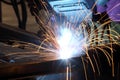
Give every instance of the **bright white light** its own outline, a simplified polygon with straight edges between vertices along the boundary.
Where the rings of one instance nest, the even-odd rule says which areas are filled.
[[[83,45],[85,43],[82,42],[81,44],[80,40],[79,42],[80,37],[76,37],[75,34],[76,33],[73,33],[70,29],[64,28],[60,30],[60,35],[58,39],[58,43],[60,47],[59,52],[60,58],[63,59],[67,59],[72,57],[77,54],[78,54],[78,51],[80,53],[82,43]]]
[[[72,54],[70,50],[70,44],[68,43],[70,43],[72,39],[71,40],[72,36],[72,35],[71,31],[67,29],[65,29],[61,30],[61,34],[60,32],[61,36],[60,39],[58,41],[59,47],[60,45],[60,51],[59,49],[60,56],[62,59],[66,59],[71,57]]]

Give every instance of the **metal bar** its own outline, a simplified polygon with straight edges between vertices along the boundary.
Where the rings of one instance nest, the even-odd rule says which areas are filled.
[[[8,79],[13,78],[17,78],[29,76],[42,75],[56,73],[62,73],[66,71],[66,65],[67,67],[66,63],[61,61],[62,60],[55,60],[57,61],[52,61],[40,63],[30,64],[14,64],[6,66],[0,68],[0,79],[6,79],[7,78]],[[61,63],[62,62],[62,65],[60,65]]]
[[[35,34],[28,32],[27,31],[16,28],[15,28],[12,26],[6,24],[0,23],[0,41],[3,40],[18,40],[32,43],[39,45],[40,45],[40,38],[35,35]]]
[[[2,64],[0,67],[0,79],[6,79],[6,78],[8,79],[26,77],[28,76],[43,75],[51,74],[56,73],[54,74],[59,73],[64,73],[66,70],[67,65],[65,61],[66,60],[53,60],[55,61],[51,61],[39,63],[25,64],[17,64],[19,63],[13,64],[8,64],[3,66]],[[99,68],[103,69],[101,71],[101,76],[100,76],[102,79],[102,76],[108,77],[112,77],[111,74],[112,74],[111,71],[111,66],[109,66],[107,61],[106,60],[105,56],[102,51],[96,50],[100,53],[98,53],[100,59],[101,67]],[[80,74],[84,74],[84,72],[81,58],[79,57],[75,58],[73,58],[68,61],[72,64],[71,65],[72,71],[78,71],[79,69],[80,73]],[[120,46],[116,45],[112,45],[114,49],[114,64],[115,74],[120,75],[120,73],[116,73],[118,72],[117,69],[118,71],[118,66],[120,63],[120,57],[119,59],[120,55]],[[90,74],[92,77],[91,73],[92,75],[93,73],[95,74],[94,72],[92,73],[92,69],[90,63],[87,63],[88,67],[87,71],[91,71],[87,73]],[[90,50],[89,52],[90,56],[93,61],[93,64],[95,64],[95,63],[91,56],[96,52],[94,50]],[[108,51],[109,53],[109,49],[105,49]],[[83,56],[83,58],[88,58],[84,56]],[[113,78],[119,77],[115,75],[115,77]],[[94,65],[95,69],[97,68]]]

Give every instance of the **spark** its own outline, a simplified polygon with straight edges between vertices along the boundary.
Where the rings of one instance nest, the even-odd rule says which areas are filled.
[[[35,55],[39,56],[43,55],[48,58],[45,59],[47,59],[51,57],[51,55],[58,55],[54,57],[52,57],[52,60],[59,59],[66,59],[74,57],[81,57],[84,71],[85,76],[86,80],[88,79],[87,76],[87,71],[85,61],[86,60],[90,63],[94,73],[96,72],[95,67],[90,56],[88,52],[90,50],[94,50],[96,54],[97,55],[100,53],[96,51],[98,50],[102,51],[104,55],[105,55],[107,60],[109,64],[112,68],[112,74],[114,77],[114,69],[113,54],[113,50],[112,46],[107,46],[110,45],[115,44],[119,44],[118,39],[115,38],[118,37],[119,37],[119,33],[118,33],[110,28],[111,29],[107,29],[103,30],[106,32],[108,31],[112,32],[109,34],[105,33],[102,33],[104,25],[105,26],[111,23],[111,20],[109,20],[101,24],[97,23],[95,23],[90,19],[86,18],[92,13],[88,13],[88,14],[81,23],[77,24],[72,24],[64,20],[62,25],[59,25],[60,21],[59,23],[56,22],[56,16],[54,15],[55,17],[52,19],[55,19],[54,25],[52,22],[48,22],[48,24],[42,20],[42,18],[35,13],[34,14],[38,20],[38,22],[40,25],[41,32],[45,32],[44,33],[40,35],[42,35],[44,39],[43,40],[39,46],[34,45],[30,44],[33,46],[37,47],[39,49],[35,52],[31,52],[32,55],[29,55],[29,52],[24,52],[24,55],[26,56],[19,56],[15,59],[25,58],[23,57],[29,57]],[[99,63],[93,53],[93,58],[97,67],[98,72],[100,76],[100,72],[98,64],[100,64]],[[19,53],[14,53],[6,54],[6,56],[19,55],[23,55],[23,52],[17,52]],[[49,11],[47,9],[45,2],[39,1],[42,2],[42,5],[47,11],[46,13],[48,18],[49,15]],[[67,66],[66,69],[66,80],[68,80],[68,75],[70,68],[70,66]],[[42,50],[47,51],[42,54],[39,53],[41,52],[38,52]],[[104,48],[106,48],[110,50],[110,53],[105,50]],[[82,58],[82,55],[86,55],[87,57],[85,60],[83,56]],[[95,3],[91,10],[93,10],[95,5],[96,5],[96,1]],[[120,4],[118,4],[109,11],[110,12],[111,10],[119,5],[120,5]],[[77,17],[82,15],[83,14],[79,14],[75,16]],[[100,20],[106,15],[106,13],[104,16],[100,18]],[[74,19],[74,22],[78,21]],[[102,37],[100,36],[104,36],[104,38]],[[112,33],[114,33],[115,34],[110,34]],[[87,24],[90,23],[90,25]],[[97,26],[97,28],[94,27]],[[89,28],[88,30],[86,29]],[[61,14],[59,15],[61,16]],[[59,18],[61,19],[61,17]],[[61,21],[63,20],[59,20]],[[87,21],[89,22],[86,22]],[[53,54],[50,54],[51,53]],[[56,57],[58,58],[55,58]],[[56,59],[53,59],[54,58]]]
[[[78,54],[78,53],[81,54],[83,53],[81,53],[82,49],[81,50],[82,46],[80,46],[85,44],[85,40],[82,41],[82,40],[81,41],[80,43],[80,39],[83,39],[82,38],[81,36],[83,35],[78,36],[75,35],[70,29],[64,28],[60,30],[60,36],[58,36],[58,39],[57,39],[59,47],[60,47],[59,52],[61,59],[67,59],[72,57]]]
[[[82,11],[86,14],[87,13],[86,18],[85,16],[81,23],[77,24],[78,19],[77,21],[78,16],[82,18],[82,15],[84,14],[78,13],[77,14],[73,20],[73,16],[71,16],[69,17],[70,21],[72,20],[75,22],[77,23],[74,24],[70,23],[70,22],[66,21],[61,18],[61,12],[60,15],[60,22],[57,22],[57,16],[53,14],[52,15],[52,20],[54,20],[54,23],[51,21],[48,22],[48,24],[45,23],[42,18],[35,13],[34,14],[38,19],[39,23],[43,25],[39,28],[41,28],[43,32],[45,32],[44,34],[40,34],[44,36],[44,40],[41,43],[38,49],[38,51],[41,50],[45,50],[45,51],[53,53],[58,55],[57,58],[58,59],[67,59],[69,58],[81,56],[83,66],[84,70],[84,73],[86,80],[88,79],[87,76],[87,71],[85,61],[87,60],[90,64],[94,73],[96,72],[95,67],[96,64],[98,72],[99,76],[100,74],[99,63],[94,55],[96,54],[93,54],[93,59],[95,60],[95,64],[94,65],[91,58],[88,52],[90,50],[94,50],[96,53],[97,56],[100,53],[96,51],[98,50],[102,51],[104,55],[105,55],[107,60],[109,64],[112,68],[112,74],[114,77],[114,69],[113,54],[113,50],[112,46],[107,46],[108,44],[112,45],[113,44],[118,44],[118,42],[115,38],[115,36],[119,36],[119,34],[115,31],[110,29],[106,29],[104,30],[105,32],[110,31],[116,34],[110,34],[102,33],[103,29],[103,27],[111,23],[111,20],[109,20],[101,24],[93,22],[89,17],[91,14],[89,11],[88,13],[84,11]],[[68,75],[70,67],[68,65],[66,68],[66,80],[69,80]],[[47,16],[50,16],[45,4],[42,4],[45,8]],[[110,50],[111,54],[110,54],[103,48],[106,48]],[[97,2],[97,0],[91,9],[91,11],[93,10]],[[83,56],[82,58],[82,55],[86,55],[87,57],[85,60]],[[105,14],[104,16],[100,18],[98,22],[106,15],[108,14]],[[104,36],[104,38],[102,37],[100,36]],[[94,27],[97,26],[97,28]],[[49,53],[48,56],[50,56]],[[88,30],[86,29],[89,28]],[[46,52],[45,54],[47,54]]]

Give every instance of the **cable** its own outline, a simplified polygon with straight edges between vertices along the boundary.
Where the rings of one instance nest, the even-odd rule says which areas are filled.
[[[16,15],[18,22],[18,27],[25,30],[26,26],[27,18],[27,12],[25,2],[25,0],[2,0],[3,2],[9,5],[12,5]],[[22,16],[20,13],[18,5],[22,6],[21,7]]]

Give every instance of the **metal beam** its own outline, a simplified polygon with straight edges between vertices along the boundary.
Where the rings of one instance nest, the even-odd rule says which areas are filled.
[[[30,32],[16,28],[12,26],[6,24],[0,23],[0,41],[4,41],[5,39],[5,41],[14,40],[18,40],[27,42],[32,43],[39,45],[41,42],[40,38],[34,34]]]
[[[14,64],[0,65],[0,79],[11,79],[25,77],[29,76],[42,75],[46,75],[56,73],[64,73],[66,71],[66,67],[67,65],[65,61],[66,60],[56,60],[52,61],[49,61],[40,63],[24,64],[20,63],[22,64],[16,63]],[[101,74],[101,79],[102,77],[103,76],[112,77],[111,74],[112,74],[111,67],[110,65],[109,67],[107,60],[106,62],[106,58],[102,51],[96,50],[98,51],[98,55],[100,60],[101,65],[100,63],[101,68],[100,66]],[[120,68],[119,63],[120,65],[120,46],[118,45],[112,45],[112,46],[114,50],[113,55],[114,53],[114,65],[115,77],[114,77],[115,79],[119,77],[117,76],[120,76],[120,72],[118,71]],[[73,58],[68,61],[71,63],[71,67],[72,71],[80,71],[82,75],[83,74],[84,74],[83,64],[82,61],[81,57],[75,57],[77,58]],[[88,68],[86,69],[89,75],[90,74],[92,76],[91,74],[95,74],[94,73],[91,67],[91,64],[89,62],[85,62],[86,66],[88,66]],[[96,63],[95,62],[92,56],[95,52],[94,50],[90,50],[89,53],[90,56],[92,60],[93,64],[93,65]],[[86,56],[82,56],[82,58],[87,60],[88,58]],[[95,67],[96,72],[97,71],[96,66],[93,67]],[[96,76],[98,74],[96,73],[95,73]],[[105,49],[108,50],[110,49]]]

